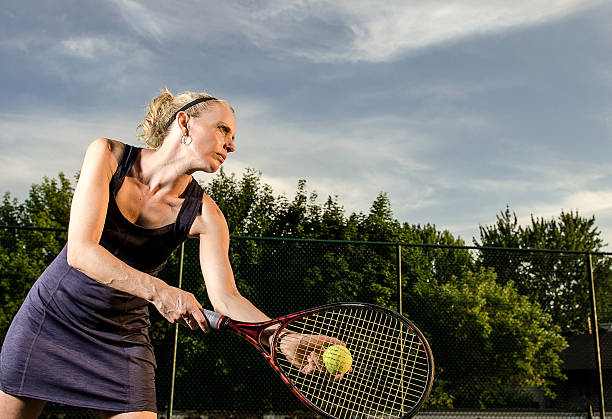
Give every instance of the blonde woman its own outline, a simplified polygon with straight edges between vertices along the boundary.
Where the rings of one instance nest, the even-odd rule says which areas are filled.
[[[269,318],[238,293],[228,258],[229,234],[224,216],[210,197],[206,196],[191,175],[196,171],[215,172],[235,149],[236,124],[233,109],[225,102],[204,93],[189,92],[174,96],[166,90],[153,99],[141,127],[147,148],[142,149],[104,138],[95,140],[87,149],[72,203],[67,245],[36,282],[13,321],[5,339],[0,360],[0,418],[38,418],[46,401],[101,410],[107,418],[156,418],[154,360],[149,333],[149,302],[169,321],[205,331],[209,328],[200,310],[201,306],[191,293],[170,286],[156,277],[170,255],[187,237],[199,238],[201,268],[211,303],[217,312],[245,321],[263,321]]]

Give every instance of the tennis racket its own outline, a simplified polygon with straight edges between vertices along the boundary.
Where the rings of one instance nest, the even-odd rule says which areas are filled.
[[[258,349],[285,383],[303,403],[326,418],[409,418],[416,414],[428,396],[433,383],[434,361],[428,342],[423,335],[409,320],[395,312],[375,305],[360,303],[337,303],[307,310],[259,323],[248,323],[236,321],[212,311],[202,310],[212,329],[230,331],[246,339]],[[336,344],[344,345],[352,358],[349,370],[343,373],[336,370],[329,371],[324,363],[326,348]]]

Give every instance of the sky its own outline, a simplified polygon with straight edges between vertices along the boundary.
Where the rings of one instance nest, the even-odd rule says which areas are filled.
[[[612,2],[567,0],[464,0],[460,1],[270,0],[255,1],[79,0],[7,0],[0,11],[0,192],[24,200],[31,185],[63,172],[72,177],[78,171],[88,143],[101,136],[137,145],[137,130],[149,101],[164,87],[176,94],[186,90],[206,91],[229,102],[237,112],[237,149],[224,164],[225,171],[240,176],[246,168],[256,169],[277,194],[293,198],[300,178],[324,201],[334,195],[347,213],[367,211],[380,192],[388,193],[395,219],[412,224],[434,224],[471,244],[480,226],[491,225],[507,205],[525,225],[532,216],[550,219],[566,210],[594,217],[606,243],[612,243],[612,25]],[[197,177],[204,183],[212,176]]]

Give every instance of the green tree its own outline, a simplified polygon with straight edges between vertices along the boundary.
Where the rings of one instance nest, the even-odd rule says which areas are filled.
[[[261,182],[261,173],[251,169],[247,169],[239,181],[234,174],[227,175],[223,169],[204,186],[205,192],[214,200],[226,217],[230,234],[243,235],[264,235],[269,231],[279,209],[278,199],[273,196],[273,192],[270,186]]]
[[[425,308],[410,314],[426,332],[438,366],[436,388],[429,402],[429,406],[474,408],[518,406],[529,407],[532,403],[528,388],[538,388],[550,397],[555,396],[550,387],[556,379],[562,378],[558,353],[567,346],[550,316],[524,296],[519,295],[513,283],[499,284],[492,269],[481,269],[476,272],[468,272],[454,281],[443,284],[420,282],[414,285],[408,299],[412,306],[419,306]]]
[[[298,181],[295,197],[275,196],[271,187],[263,183],[259,172],[249,169],[239,178],[221,171],[205,186],[205,190],[217,203],[225,215],[232,235],[277,237],[273,240],[231,240],[230,256],[239,291],[272,317],[319,304],[346,300],[370,302],[397,309],[397,243],[420,245],[401,247],[404,311],[426,333],[432,344],[438,367],[436,385],[430,402],[436,406],[509,406],[513,400],[528,403],[521,386],[533,386],[550,394],[550,380],[559,376],[557,354],[563,344],[547,316],[534,304],[516,293],[514,282],[497,277],[489,270],[478,268],[464,243],[447,231],[440,231],[433,225],[402,224],[394,218],[389,197],[383,192],[375,198],[368,212],[346,214],[336,197],[330,197],[320,206],[316,192],[309,192],[305,180]],[[177,406],[192,407],[198,395],[190,383],[201,382],[202,368],[206,369],[211,386],[199,396],[203,399],[214,400],[220,408],[247,408],[270,409],[280,401],[284,407],[298,405],[284,388],[247,385],[272,372],[252,349],[228,337],[210,337],[181,329],[179,336],[179,368]],[[65,243],[65,232],[5,230],[0,233],[0,269],[1,325],[7,325],[31,284]],[[72,186],[61,173],[58,180],[45,179],[41,185],[33,185],[28,199],[21,204],[6,194],[0,209],[0,222],[5,225],[32,226],[63,229],[67,227]],[[174,328],[151,309],[152,340],[158,354],[158,383],[161,391],[168,382]],[[200,272],[197,240],[185,242],[184,277],[183,287],[194,293],[206,306],[206,292]],[[166,282],[176,286],[179,273],[178,255],[174,254],[161,275]],[[290,240],[298,238],[351,240],[343,243]],[[508,212],[508,239],[519,228]],[[244,377],[233,381],[235,392],[227,392],[229,377]],[[456,347],[462,348],[460,362],[455,363]],[[514,275],[517,287],[530,285]],[[162,391],[159,398],[162,406],[168,394]],[[519,260],[515,269],[524,269],[523,261]]]
[[[62,248],[66,241],[66,232],[73,189],[71,181],[61,172],[57,179],[44,177],[42,183],[32,185],[28,197],[22,204],[15,199],[11,199],[10,194],[5,193],[0,210],[0,224],[20,228],[0,230],[0,336],[3,340],[11,320],[24,299],[32,284]],[[33,226],[45,228],[43,229],[26,229]]]
[[[489,249],[482,249],[479,263],[483,266],[494,267],[501,284],[511,281],[515,282],[519,293],[528,296],[534,301],[538,302],[544,310],[552,315],[556,323],[563,326],[564,331],[583,332],[587,330],[589,311],[589,284],[587,274],[587,255],[571,252],[601,252],[605,246],[595,222],[595,217],[583,217],[577,211],[561,212],[559,217],[548,219],[532,217],[530,225],[520,226],[514,213],[508,208],[497,217],[495,225],[480,227],[480,243],[476,242],[479,247],[508,247],[516,249],[557,249],[570,251],[566,253],[542,252],[518,252]],[[593,267],[598,293],[601,297],[600,310],[600,318],[604,321],[611,318],[609,298],[612,294],[612,260],[609,255],[597,255],[593,260]]]

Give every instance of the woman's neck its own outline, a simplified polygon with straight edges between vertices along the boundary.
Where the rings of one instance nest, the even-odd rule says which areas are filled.
[[[156,150],[143,149],[133,166],[134,174],[140,183],[148,187],[150,194],[162,193],[163,194],[179,195],[185,188],[187,184],[192,180],[186,166],[180,156],[180,147],[165,147],[163,146]]]

